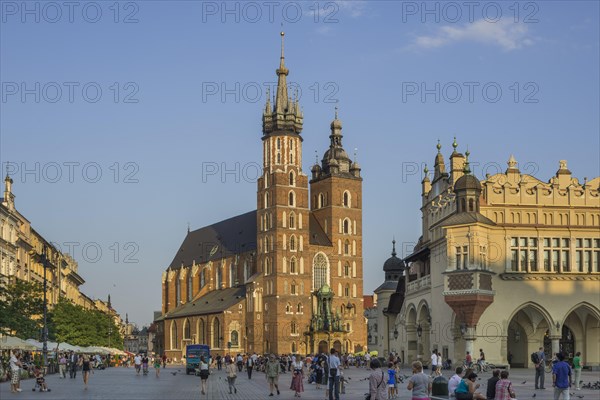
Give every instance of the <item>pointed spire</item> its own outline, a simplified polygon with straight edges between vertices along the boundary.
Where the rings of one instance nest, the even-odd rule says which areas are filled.
[[[457,154],[457,149],[458,145],[456,140],[456,136],[454,136],[454,139],[452,145],[453,149],[453,153],[451,154]]]
[[[127,326],[129,324],[128,313],[126,313],[126,319],[125,322]]]
[[[270,87],[267,87],[266,92],[266,103],[264,112],[265,116],[267,114],[271,114],[272,112],[271,100]]]
[[[111,301],[111,297],[109,293],[108,296],[107,302],[108,308],[112,308]]]
[[[190,224],[188,221],[187,228],[187,232],[189,235],[190,231]]]
[[[285,66],[284,59],[284,38],[285,34],[283,31],[280,33],[281,37],[281,50],[280,65],[276,72],[278,76],[278,80],[277,93],[275,103],[275,112],[281,114],[287,113],[288,109],[288,92],[286,76],[288,75],[289,71]]]
[[[437,150],[437,152],[434,163],[434,182],[443,177],[447,177],[448,174],[446,172],[444,159],[440,149],[442,148],[439,138],[436,146]]]
[[[396,252],[395,243],[396,245],[395,236],[392,241],[393,247],[391,255],[394,257],[396,257],[397,253]]]

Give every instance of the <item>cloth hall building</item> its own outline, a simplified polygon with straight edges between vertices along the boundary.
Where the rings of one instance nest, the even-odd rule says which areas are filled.
[[[303,115],[297,97],[293,98],[288,94],[287,80],[282,33],[280,65],[276,71],[278,78],[277,89],[272,103],[269,93],[262,114],[263,175],[257,181],[256,210],[189,232],[162,277],[163,296],[162,316],[156,321],[165,341],[161,344],[168,357],[180,359],[185,352],[185,345],[195,343],[208,344],[214,354],[233,352],[313,353],[333,347],[343,352],[362,351],[366,339],[362,299],[362,180],[358,163],[350,159],[342,145],[342,123],[336,116],[330,127],[329,146],[320,163],[312,165],[310,177],[302,169],[302,141]]]
[[[454,141],[448,170],[439,143],[431,181],[426,169],[421,190],[422,233],[413,252],[400,263],[394,261],[386,271],[386,282],[391,271],[400,276],[395,293],[389,295],[388,286],[382,285],[387,303],[377,302],[382,311],[371,318],[369,339],[379,335],[379,346],[386,351],[397,351],[405,361],[421,359],[427,363],[433,350],[440,351],[444,358],[460,364],[468,350],[476,360],[482,348],[489,363],[519,367],[532,367],[529,355],[543,346],[548,359],[560,350],[569,358],[580,351],[586,366],[600,366],[600,177],[578,181],[567,167],[567,161],[561,160],[555,175],[545,182],[520,171],[516,160],[511,156],[506,170],[479,181],[470,171],[468,153],[460,154]],[[386,321],[376,319],[381,313]],[[373,329],[378,321],[380,330]]]

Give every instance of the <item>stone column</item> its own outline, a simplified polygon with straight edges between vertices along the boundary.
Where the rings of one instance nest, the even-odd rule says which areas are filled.
[[[465,355],[467,351],[468,352],[469,352],[474,360],[478,357],[473,353],[474,341],[476,338],[476,331],[474,326],[467,326],[465,335],[464,336],[466,342],[465,345]]]
[[[550,336],[551,341],[552,345],[552,356],[551,354],[552,358],[556,352],[557,354],[560,350],[560,342],[561,336]]]

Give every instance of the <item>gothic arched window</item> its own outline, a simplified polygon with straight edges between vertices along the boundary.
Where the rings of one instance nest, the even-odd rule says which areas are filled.
[[[296,263],[296,259],[297,258],[293,257],[290,259],[289,268],[290,274],[296,274],[297,272]]]
[[[318,290],[324,285],[329,283],[329,275],[330,277],[329,268],[329,263],[327,257],[322,253],[317,253],[313,260],[313,290]]]

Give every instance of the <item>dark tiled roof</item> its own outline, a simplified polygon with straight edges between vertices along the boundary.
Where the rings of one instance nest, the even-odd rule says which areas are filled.
[[[228,309],[236,304],[245,300],[246,292],[246,287],[244,285],[236,287],[219,290],[214,290],[199,298],[180,306],[164,315],[164,319],[201,315],[220,313]]]
[[[387,309],[389,314],[396,314],[400,313],[405,297],[405,277],[401,277],[398,282],[396,292],[391,295]]]
[[[494,226],[497,224],[488,218],[477,212],[463,212],[452,215],[448,218],[439,225],[443,227],[448,226],[465,225],[477,223],[481,223]]]
[[[257,248],[256,240],[257,236],[257,218],[256,211],[251,211],[211,225],[189,232],[178,250],[169,267],[171,269],[181,268],[182,264],[186,266],[192,265],[193,261],[197,263],[202,263],[221,258],[254,250]]]
[[[309,242],[313,245],[328,246],[332,246],[331,242],[319,223],[312,213],[310,213],[309,222],[309,230],[310,238]]]
[[[381,291],[390,290],[395,290],[397,286],[397,282],[395,281],[385,281],[385,282],[381,284],[378,288],[374,290],[374,293],[377,293]]]

